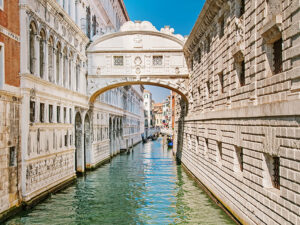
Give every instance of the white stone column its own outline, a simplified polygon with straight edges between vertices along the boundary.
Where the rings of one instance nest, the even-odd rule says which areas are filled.
[[[59,70],[60,68],[59,73],[59,83],[58,84],[62,86],[63,86],[63,68],[64,70],[63,66],[64,68],[63,59],[64,61],[62,52],[58,53],[60,54],[60,66]]]

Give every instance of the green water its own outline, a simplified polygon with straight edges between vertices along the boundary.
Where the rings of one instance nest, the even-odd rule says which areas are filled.
[[[32,210],[24,212],[8,221],[6,224],[69,224],[67,225],[76,224],[112,224],[116,225],[127,224],[196,224],[214,225],[233,224],[235,223],[219,208],[210,199],[182,169],[180,166],[177,166],[173,159],[171,150],[162,147],[162,139],[156,141],[137,145],[131,154],[125,154],[117,156],[109,163],[81,178],[72,186],[52,196],[38,205]]]

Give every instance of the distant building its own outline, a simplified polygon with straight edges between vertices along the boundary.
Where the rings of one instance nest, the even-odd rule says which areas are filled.
[[[155,127],[162,127],[164,126],[163,123],[164,118],[163,113],[163,103],[155,103],[153,106],[153,111],[155,123]]]
[[[168,128],[172,125],[170,125],[171,119],[171,96],[168,96],[163,103],[163,114],[164,120],[163,118],[163,123],[166,128]]]
[[[145,124],[144,122],[145,129],[145,133],[147,137],[148,131],[148,130],[153,127],[154,127],[153,115],[152,108],[153,110],[152,103],[153,105],[152,94],[150,91],[146,90],[144,90],[144,116]]]

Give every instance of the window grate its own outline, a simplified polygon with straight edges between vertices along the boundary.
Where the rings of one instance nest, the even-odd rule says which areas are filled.
[[[124,61],[123,56],[115,56],[113,57],[114,61],[114,65],[117,66],[123,66],[124,65]]]
[[[245,85],[245,62],[243,61],[242,60],[241,65],[240,80],[240,85],[243,86]]]
[[[273,186],[278,189],[280,189],[280,172],[279,174],[280,168],[280,158],[278,157],[273,157]]]
[[[282,72],[282,39],[277,40],[279,41],[274,42],[273,46],[274,58],[274,73],[277,74]]]
[[[162,64],[163,56],[153,56],[153,66],[161,66]]]

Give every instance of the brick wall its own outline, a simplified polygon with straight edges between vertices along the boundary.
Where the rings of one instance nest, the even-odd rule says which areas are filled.
[[[300,7],[299,1],[285,0],[266,1],[262,0],[254,1],[246,0],[244,13],[240,15],[240,0],[228,1],[224,0],[214,1],[208,0],[205,5],[184,48],[190,71],[188,115],[184,116],[183,110],[179,107],[180,97],[177,97],[176,128],[178,134],[175,138],[175,144],[177,148],[177,155],[185,166],[244,224],[300,224],[300,141],[300,102],[299,85],[300,75],[299,70],[300,40],[299,29],[300,15],[299,11]],[[282,70],[274,73],[275,62],[274,43],[282,38]],[[279,174],[280,186],[276,187],[275,162],[279,156]],[[243,83],[240,67],[243,61],[245,66],[245,78]],[[224,35],[222,35],[222,20],[224,25]]]
[[[0,42],[4,43],[5,59],[5,82],[6,84],[19,87],[20,85],[19,73],[20,71],[20,44],[18,40],[20,32],[19,15],[19,0],[5,0],[4,3],[4,11],[0,10],[0,26],[7,30],[4,32],[0,32]],[[11,38],[10,35],[14,36],[16,38]],[[9,36],[5,33],[8,32]]]

